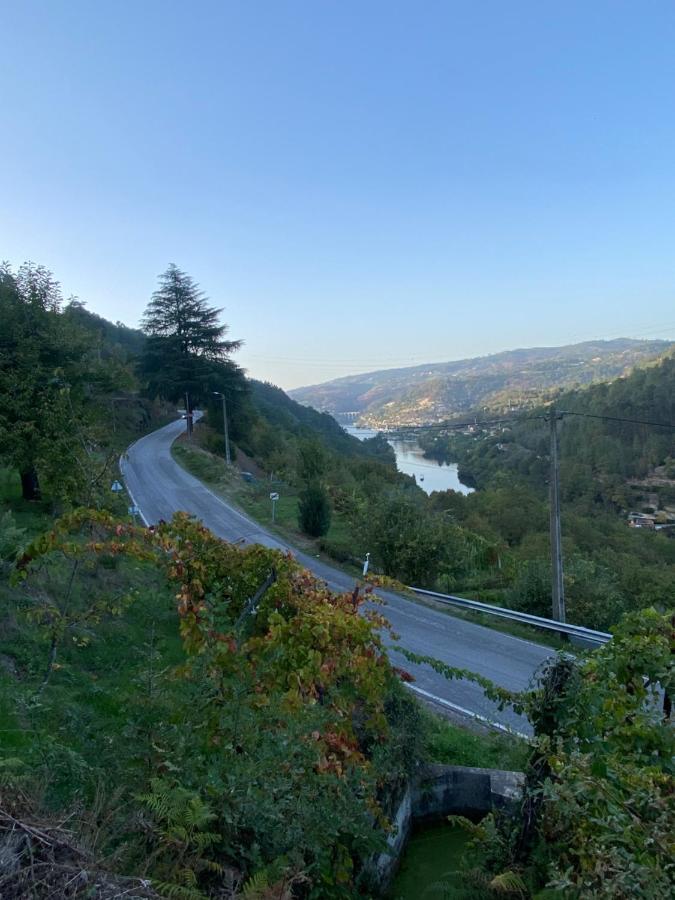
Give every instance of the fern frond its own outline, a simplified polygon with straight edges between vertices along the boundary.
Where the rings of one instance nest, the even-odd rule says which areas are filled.
[[[183,844],[187,843],[189,839],[189,835],[187,830],[183,825],[175,824],[167,831],[167,838],[172,841]]]
[[[489,888],[496,893],[501,894],[515,894],[521,897],[527,896],[527,888],[521,876],[510,870],[499,874],[492,879],[489,883]]]
[[[158,881],[153,880],[152,885],[161,895],[169,900],[205,900],[205,895],[200,891],[196,889],[182,886],[177,884]]]
[[[487,837],[487,832],[484,826],[479,823],[475,823],[461,815],[447,815],[447,820],[451,825],[459,827],[463,829],[473,837],[483,840]]]
[[[262,900],[263,895],[269,887],[269,880],[268,873],[264,870],[260,870],[248,879],[243,888],[242,893],[243,900]]]
[[[197,878],[193,869],[186,867],[179,871],[178,876],[181,883],[188,888],[197,888]]]
[[[214,861],[210,860],[201,860],[202,864],[205,869],[216,874],[222,875],[225,871],[225,868],[220,864]]]
[[[183,817],[186,824],[193,827],[201,829],[210,822],[214,820],[216,816],[205,802],[200,797],[192,797],[185,808]]]
[[[198,832],[191,837],[200,851],[206,848],[220,839],[220,835],[215,832]]]

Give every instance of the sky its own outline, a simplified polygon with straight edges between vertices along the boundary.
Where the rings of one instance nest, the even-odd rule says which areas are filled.
[[[476,356],[508,349],[622,336],[675,339],[675,2],[448,0],[253,0],[206,2],[0,0],[2,129],[0,145],[0,257],[16,266],[29,259],[51,268],[64,289],[110,320],[137,325],[161,272],[172,262],[195,277],[244,347],[236,357],[251,375],[290,388],[357,372]]]

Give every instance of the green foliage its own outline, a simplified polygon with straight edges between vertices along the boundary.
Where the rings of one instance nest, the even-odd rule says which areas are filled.
[[[300,404],[279,388],[269,383],[250,380],[252,402],[256,411],[265,422],[269,424],[273,432],[297,435],[301,440],[320,441],[324,447],[342,457],[355,457],[380,461],[393,467],[394,459],[393,450],[382,437],[362,442],[347,433],[330,414],[320,412],[314,408]]]
[[[298,447],[298,474],[301,481],[305,483],[319,482],[326,473],[328,462],[326,454],[321,444],[318,440],[303,440]]]
[[[151,791],[138,797],[151,813],[153,822],[150,856],[148,861],[152,861],[157,887],[169,897],[185,898],[189,900],[205,896],[197,888],[199,877],[205,873],[218,874],[222,873],[222,866],[208,856],[214,854],[214,847],[220,840],[220,833],[208,829],[213,827],[217,816],[199,794],[159,778],[153,778],[150,783]]]
[[[82,390],[86,369],[85,347],[80,336],[60,314],[61,296],[59,286],[47,270],[27,263],[15,274],[6,266],[0,268],[0,318],[3,324],[0,340],[0,455],[21,473],[25,499],[38,499],[41,481],[54,497],[67,498],[80,486],[80,471],[85,455],[78,432],[82,413]]]
[[[141,333],[108,323],[85,310],[83,304],[73,300],[62,310],[60,286],[45,268],[27,263],[15,273],[7,266],[0,267],[0,315],[3,325],[0,335],[0,463],[19,472],[24,500],[37,501],[41,496],[60,510],[76,505],[105,505],[108,474],[121,449],[159,414],[135,395],[137,385],[134,354],[144,339]]]
[[[655,493],[661,505],[670,503],[666,473],[672,450],[672,429],[569,415],[560,424],[563,556],[568,620],[604,630],[617,623],[624,612],[651,606],[664,609],[675,589],[675,542],[664,533],[628,528],[627,510],[643,508]],[[551,616],[548,481],[550,475],[548,409],[541,408],[504,426],[479,426],[472,434],[432,432],[419,438],[429,454],[459,461],[460,471],[480,488],[468,497],[439,493],[430,500],[433,508],[443,510],[457,525],[477,533],[496,545],[499,568],[486,566],[482,576],[455,579],[454,591],[547,616]],[[556,397],[556,408],[576,411],[593,416],[611,416],[669,423],[675,420],[675,357],[670,352],[657,363],[607,385],[598,385]],[[660,519],[667,520],[668,514],[661,510]]]
[[[56,808],[76,799],[86,806],[102,793],[111,806],[96,829],[98,842],[126,868],[146,874],[163,896],[196,897],[222,886],[226,868],[234,885],[260,872],[278,897],[296,885],[309,897],[352,897],[367,858],[384,845],[389,798],[416,765],[418,742],[416,704],[399,688],[378,634],[384,621],[370,613],[363,615],[351,595],[335,596],[289,558],[259,545],[240,549],[219,540],[184,514],[153,532],[120,523],[102,513],[79,510],[27,546],[19,571],[26,573],[19,591],[5,595],[40,614],[16,618],[12,627],[21,637],[10,644],[25,677],[13,684],[0,679],[0,713],[6,726],[0,733],[0,759],[26,758],[24,786],[50,780],[45,795]],[[74,620],[85,618],[89,640],[79,647],[69,640],[61,640],[59,673],[36,702],[30,700],[44,675],[43,653],[49,651],[50,630],[58,622],[64,635],[79,632]],[[135,585],[144,602],[123,607],[120,617],[90,616],[88,604],[130,591]],[[250,601],[273,568],[277,577],[252,608]],[[170,616],[166,590],[158,591],[157,580],[170,584],[176,610]],[[45,608],[38,591],[47,589],[50,572],[52,598]],[[24,741],[21,721],[28,710],[31,738]],[[174,636],[180,631],[184,652],[177,655]]]
[[[241,371],[229,360],[229,356],[241,346],[241,341],[225,340],[227,326],[217,322],[221,310],[208,306],[204,293],[190,276],[171,264],[159,279],[159,287],[152,296],[143,318],[143,328],[148,337],[140,361],[140,370],[148,379],[149,392],[172,401],[182,400],[186,391],[191,394],[191,402],[195,404],[219,388],[223,381],[235,381],[239,390],[243,377]]]
[[[499,874],[490,880],[488,886],[492,892],[498,895],[502,895],[522,897],[527,897],[527,887],[523,879],[518,873],[511,871],[507,871]]]
[[[610,626],[625,609],[627,602],[621,588],[620,574],[606,566],[577,553],[565,559],[564,579],[567,613],[570,621],[581,623],[590,628],[603,630]],[[548,618],[551,614],[550,581],[550,563],[548,559],[536,558],[520,563],[512,586],[507,593],[508,606]]]
[[[673,784],[675,740],[670,722],[662,717],[662,692],[671,696],[675,683],[672,659],[674,642],[672,613],[664,616],[650,610],[626,617],[610,642],[581,661],[562,655],[545,669],[539,687],[525,699],[536,735],[527,771],[527,785],[521,820],[514,826],[491,817],[482,822],[481,847],[490,848],[489,866],[505,884],[510,883],[509,873],[522,877],[533,892],[546,886],[564,896],[598,898],[634,897],[659,898],[671,895],[675,880],[672,839],[675,816]]]
[[[329,530],[331,518],[331,512],[330,501],[326,490],[318,481],[310,481],[300,494],[298,504],[298,520],[301,530],[312,537],[319,537],[325,535]]]
[[[433,585],[438,578],[452,580],[485,567],[492,556],[489,542],[458,527],[443,514],[431,512],[425,497],[416,491],[389,491],[378,497],[370,497],[368,504],[361,509],[358,524],[362,545],[370,551],[376,564],[388,575],[404,583],[422,587]]]
[[[17,609],[33,624],[41,630],[49,645],[43,678],[37,690],[38,695],[45,689],[55,667],[58,649],[66,638],[77,647],[85,647],[91,642],[96,627],[104,618],[120,614],[136,595],[133,589],[128,587],[124,573],[117,570],[115,555],[123,551],[126,536],[122,526],[118,526],[112,541],[107,538],[111,517],[91,512],[64,518],[48,536],[37,539],[26,547],[12,575],[12,582],[17,588]]]
[[[471,681],[479,685],[484,691],[486,696],[497,703],[502,707],[509,705],[517,712],[522,712],[526,702],[526,696],[501,687],[485,677],[466,669],[450,666],[432,657],[416,654],[401,646],[394,648],[410,661],[417,664],[426,664],[449,680],[464,680]]]

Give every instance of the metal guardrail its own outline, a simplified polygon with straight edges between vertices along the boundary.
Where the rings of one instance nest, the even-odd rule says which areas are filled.
[[[492,615],[536,627],[564,634],[597,644],[607,643],[611,638],[611,634],[594,630],[581,626],[564,623],[549,619],[468,599],[414,587],[408,588],[416,594],[430,597],[439,602],[451,606],[471,611]]]

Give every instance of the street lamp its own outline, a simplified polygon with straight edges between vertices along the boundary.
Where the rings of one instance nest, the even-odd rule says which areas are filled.
[[[222,400],[224,434],[225,450],[226,462],[229,467],[231,465],[230,448],[229,442],[228,425],[225,394],[219,392],[213,391],[214,396],[220,396]]]

